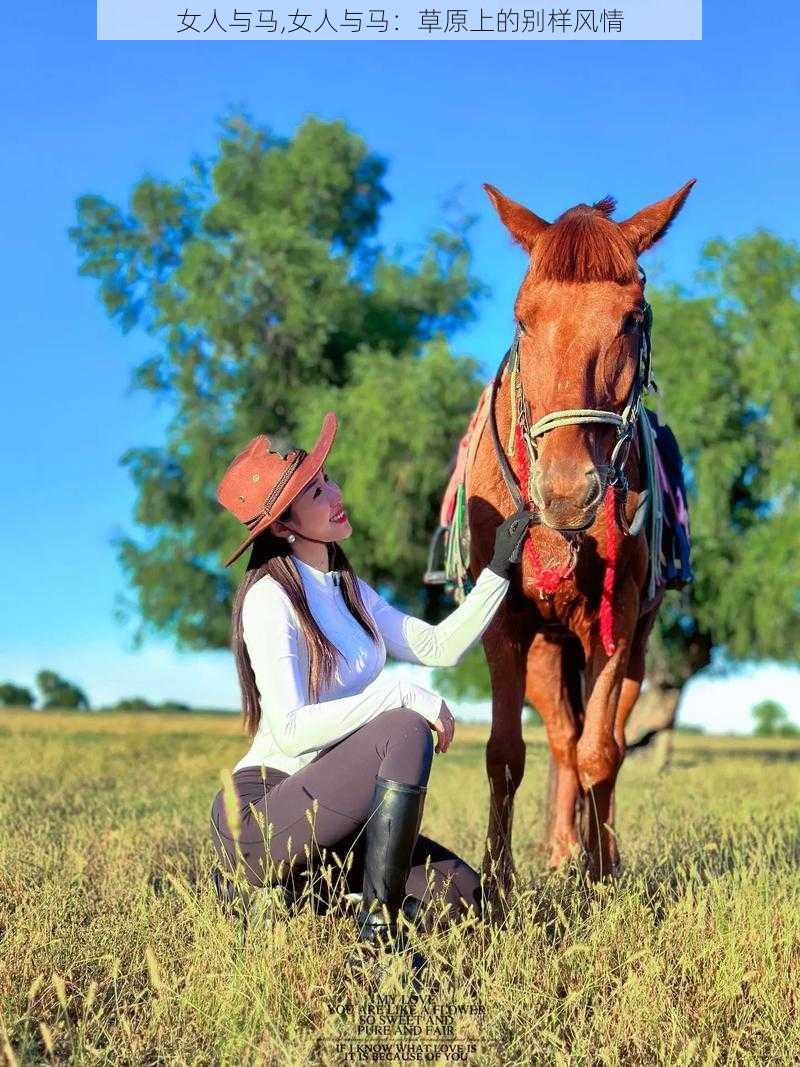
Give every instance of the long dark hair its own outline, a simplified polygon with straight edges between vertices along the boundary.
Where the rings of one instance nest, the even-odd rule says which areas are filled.
[[[232,647],[241,691],[243,723],[251,740],[255,735],[261,719],[260,696],[255,676],[243,636],[242,609],[245,596],[249,589],[265,575],[269,575],[283,587],[295,610],[308,651],[308,703],[316,703],[323,686],[328,687],[334,672],[338,649],[321,630],[310,610],[301,578],[286,539],[278,536],[268,527],[253,542],[247,567],[234,596],[232,611]],[[377,645],[381,639],[374,622],[364,606],[355,572],[339,544],[331,541],[328,546],[329,569],[340,570],[342,596],[349,611]],[[291,504],[279,517],[283,521],[292,522]]]

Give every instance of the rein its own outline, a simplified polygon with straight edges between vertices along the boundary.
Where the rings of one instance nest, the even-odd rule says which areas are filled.
[[[652,374],[651,345],[652,307],[645,300],[637,371],[621,415],[606,409],[566,409],[550,412],[531,425],[529,404],[524,395],[519,377],[520,355],[520,328],[516,329],[512,342],[502,359],[493,381],[489,409],[489,420],[496,457],[505,482],[517,509],[534,512],[530,525],[542,523],[537,507],[523,498],[519,483],[499,438],[495,412],[496,399],[504,371],[507,366],[512,386],[512,411],[511,446],[512,458],[516,453],[524,476],[522,482],[527,496],[529,481],[538,460],[536,438],[553,429],[570,424],[611,424],[617,427],[617,437],[609,461],[611,476],[607,479],[605,516],[608,529],[610,553],[605,572],[601,602],[601,632],[607,653],[613,650],[611,615],[617,548],[617,524],[624,535],[636,535],[641,528],[647,501],[647,491],[643,492],[633,519],[629,525],[624,514],[629,484],[624,471],[645,394],[651,389],[658,391]],[[546,596],[552,594],[564,574],[544,570],[530,536],[525,537],[525,547],[530,549],[535,573]],[[644,271],[639,268],[643,285],[647,282]],[[574,550],[570,571],[574,565],[577,554]]]

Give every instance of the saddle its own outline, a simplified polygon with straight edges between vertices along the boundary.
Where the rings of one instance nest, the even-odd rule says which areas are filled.
[[[690,527],[682,458],[676,438],[668,425],[661,422],[655,412],[642,406],[637,426],[641,454],[644,458],[646,501],[639,518],[646,528],[650,558],[647,604],[655,599],[661,589],[682,588],[693,580]],[[422,580],[429,585],[444,585],[457,603],[462,602],[474,583],[468,573],[470,561],[470,534],[466,511],[466,472],[470,467],[488,417],[493,384],[490,380],[484,388],[464,434],[460,439],[450,466],[450,475],[441,503],[438,525],[430,541],[427,568]],[[437,568],[434,561],[441,550],[442,564]]]

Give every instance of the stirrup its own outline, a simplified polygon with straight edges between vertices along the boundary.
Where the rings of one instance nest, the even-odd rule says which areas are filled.
[[[423,576],[423,583],[427,585],[444,585],[448,583],[449,579],[445,569],[434,569],[435,556],[439,542],[443,540],[444,534],[448,532],[449,527],[439,524],[433,534],[429,544],[429,551],[428,555],[427,568]]]

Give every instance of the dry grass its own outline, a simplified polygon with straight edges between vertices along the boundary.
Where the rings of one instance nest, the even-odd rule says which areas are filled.
[[[530,729],[526,776],[517,806],[514,852],[521,879],[508,916],[502,925],[452,929],[425,942],[431,963],[414,1000],[402,969],[390,974],[379,989],[383,1003],[343,963],[354,940],[349,919],[275,906],[246,935],[218,910],[206,876],[213,855],[207,826],[211,798],[245,746],[235,716],[0,712],[3,753],[0,786],[0,1050],[8,1063],[56,1062],[134,1064],[307,1063],[320,1048],[322,1062],[347,1062],[347,1048],[334,1039],[354,1038],[370,1004],[397,1039],[401,1032],[390,1012],[405,1004],[428,1033],[453,1034],[456,1043],[442,1043],[439,1063],[458,1050],[469,1063],[689,1064],[798,1062],[800,963],[800,751],[792,741],[759,742],[679,736],[671,772],[656,776],[647,758],[630,759],[620,775],[618,831],[626,867],[616,886],[588,889],[575,874],[545,874],[538,849],[547,759],[540,732]],[[488,799],[482,754],[487,728],[461,725],[449,754],[435,758],[423,830],[480,865]]]

